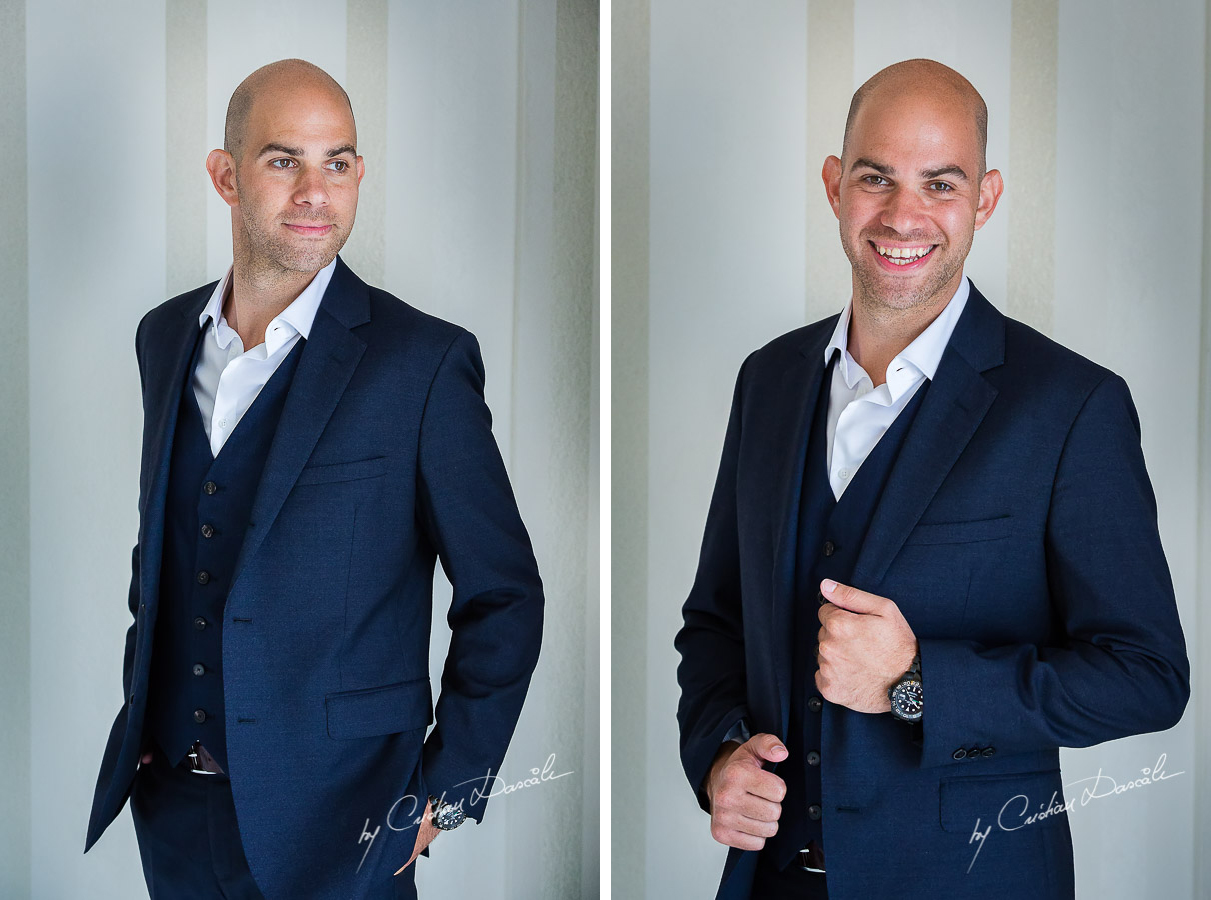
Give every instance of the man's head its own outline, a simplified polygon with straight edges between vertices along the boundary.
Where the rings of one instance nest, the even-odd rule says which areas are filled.
[[[326,72],[302,60],[290,59],[268,64],[249,75],[234,91],[226,114],[224,149],[211,151],[206,164],[216,189],[231,208],[235,262],[257,278],[289,273],[313,273],[331,262],[348,238],[356,213],[358,186],[364,173],[364,161],[356,153],[356,128],[348,95]]]
[[[982,97],[962,75],[939,63],[923,59],[900,62],[877,73],[856,91],[849,111],[841,157],[828,157],[822,173],[831,205],[839,220],[842,243],[853,269],[855,301],[874,308],[906,309],[944,303],[957,291],[973,236],[992,213],[1004,187],[998,170],[986,171],[987,109]]]

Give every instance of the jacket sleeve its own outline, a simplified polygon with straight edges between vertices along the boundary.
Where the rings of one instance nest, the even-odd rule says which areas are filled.
[[[720,745],[741,719],[747,716],[745,651],[742,614],[739,539],[737,516],[736,481],[742,418],[742,386],[745,366],[741,367],[736,385],[718,474],[707,518],[697,572],[690,592],[682,608],[683,624],[674,641],[681,658],[677,673],[681,693],[677,713],[682,766],[703,810],[710,810],[702,785]]]
[[[430,387],[420,427],[418,503],[422,527],[434,545],[454,590],[447,620],[452,633],[435,712],[435,726],[424,744],[422,771],[428,793],[461,806],[470,818],[480,821],[518,718],[539,653],[544,601],[537,565],[491,430],[491,416],[483,397],[484,371],[477,340],[463,331],[448,348]]]
[[[997,755],[1091,745],[1129,735],[1167,729],[1180,720],[1189,696],[1189,665],[1169,571],[1159,537],[1156,503],[1142,454],[1139,421],[1125,381],[1109,374],[1090,393],[1070,428],[1058,463],[1045,533],[1047,580],[1057,639],[1046,646],[1026,645],[986,646],[967,640],[920,640],[920,657],[925,690],[922,766],[949,764],[957,747],[994,747]]]

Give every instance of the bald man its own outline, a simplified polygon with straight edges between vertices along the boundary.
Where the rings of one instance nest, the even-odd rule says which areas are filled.
[[[230,98],[223,149],[211,151],[206,164],[212,183],[232,213],[233,263],[224,278],[160,304],[142,319],[135,337],[145,403],[138,536],[133,555],[123,682],[125,700],[111,731],[98,778],[85,853],[129,799],[145,876],[152,898],[415,898],[413,861],[439,833],[481,816],[519,715],[541,644],[543,597],[538,571],[491,429],[479,349],[473,335],[363,283],[337,256],[353,226],[364,167],[348,96],[327,73],[302,60],[282,60],[251,73]],[[437,557],[453,585],[450,644],[435,711],[428,671],[433,579]]]
[[[717,840],[730,847],[717,897],[913,900],[923,897],[1068,898],[1074,895],[1072,849],[1057,751],[1174,726],[1189,697],[1189,668],[1132,400],[1123,379],[996,311],[962,272],[975,233],[992,216],[1003,189],[1001,174],[985,166],[987,107],[966,78],[934,61],[912,59],[879,72],[853,95],[840,156],[826,159],[821,176],[852,268],[852,295],[840,314],[781,336],[747,357],[739,375],[698,568],[678,636],[682,763]]]

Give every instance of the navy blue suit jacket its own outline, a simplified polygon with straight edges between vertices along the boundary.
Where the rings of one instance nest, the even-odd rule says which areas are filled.
[[[999,313],[974,287],[881,496],[855,570],[853,586],[894,600],[918,637],[926,701],[922,733],[886,715],[863,714],[826,702],[822,711],[822,799],[828,890],[834,900],[935,896],[1071,897],[1071,838],[1066,815],[1056,814],[1010,832],[995,823],[1009,800],[1025,794],[1030,814],[1063,797],[1057,751],[1170,727],[1180,719],[1189,695],[1189,668],[1169,572],[1159,539],[1155,501],[1141,451],[1138,418],[1123,379]],[[816,650],[792,645],[797,520],[806,446],[834,317],[783,335],[748,357],[740,371],[696,576],[678,636],[681,752],[685,773],[706,809],[701,787],[724,735],[743,715],[756,732],[772,733],[787,740],[792,655]],[[747,898],[757,854],[732,849],[717,897]],[[978,821],[994,828],[976,862],[971,837]],[[1000,818],[1006,827],[1022,824],[1019,799]],[[782,820],[806,813],[788,798]]]
[[[222,658],[229,772],[244,848],[253,875],[267,897],[350,897],[385,884],[412,853],[418,818],[430,793],[458,803],[478,822],[485,810],[486,775],[497,773],[517,720],[539,652],[544,598],[529,539],[519,516],[483,399],[484,370],[474,336],[364,283],[339,260],[301,355],[257,491],[224,611]],[[98,778],[85,852],[125,805],[140,755],[158,596],[168,470],[183,378],[212,284],[171,299],[145,315],[135,337],[145,403],[138,536],[133,555],[123,682],[126,701],[113,724]],[[428,671],[432,581],[437,557],[454,587],[448,620],[452,633],[435,714]]]

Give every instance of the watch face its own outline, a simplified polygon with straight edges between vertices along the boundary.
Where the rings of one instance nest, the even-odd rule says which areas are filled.
[[[893,690],[891,698],[892,712],[900,718],[909,721],[916,721],[922,718],[923,712],[923,691],[921,682],[909,680],[897,684]]]
[[[456,828],[465,821],[466,813],[459,805],[451,804],[439,804],[434,815],[434,823],[440,830],[450,830]]]

